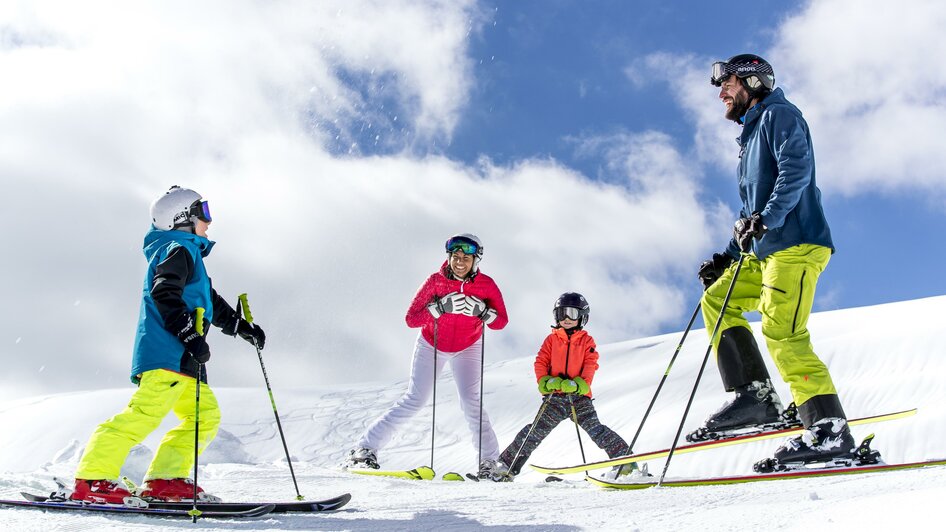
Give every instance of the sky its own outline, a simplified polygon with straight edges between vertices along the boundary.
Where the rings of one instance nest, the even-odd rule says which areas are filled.
[[[815,311],[852,307],[946,294],[942,273],[946,154],[938,133],[946,117],[946,72],[931,66],[946,53],[946,7],[936,1],[733,2],[723,9],[700,2],[442,1],[220,2],[4,2],[0,7],[0,180],[5,195],[0,220],[5,230],[0,338],[6,370],[0,378],[0,396],[126,386],[146,262],[140,250],[151,202],[173,184],[194,188],[210,201],[214,219],[209,235],[218,244],[206,262],[216,289],[232,303],[244,291],[268,337],[265,362],[274,385],[292,387],[393,380],[405,376],[416,331],[406,328],[402,317],[419,284],[444,261],[443,243],[452,233],[473,232],[484,240],[482,270],[498,282],[511,314],[508,328],[486,334],[487,361],[533,354],[546,333],[554,300],[565,291],[583,292],[593,306],[589,329],[600,344],[681,330],[699,299],[698,264],[726,244],[739,205],[734,175],[738,126],[725,120],[716,90],[708,82],[710,63],[740,53],[755,52],[773,62],[777,85],[801,108],[811,127],[824,206],[838,250],[819,282]],[[258,362],[251,347],[218,334],[212,338],[211,384],[259,385]]]

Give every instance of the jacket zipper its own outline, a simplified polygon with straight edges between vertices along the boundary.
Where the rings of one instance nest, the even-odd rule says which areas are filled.
[[[566,358],[565,361],[564,374],[564,378],[570,378],[568,374],[568,365],[570,353],[571,341],[571,337],[566,334],[567,340]]]

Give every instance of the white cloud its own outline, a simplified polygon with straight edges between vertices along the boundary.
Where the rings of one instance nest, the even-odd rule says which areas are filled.
[[[912,0],[894,3],[881,1],[825,0],[810,3],[807,8],[781,25],[771,53],[777,74],[789,89],[811,124],[816,144],[821,186],[853,194],[880,190],[893,191],[907,189],[946,192],[946,152],[943,148],[942,125],[946,120],[946,72],[940,65],[946,54],[946,38],[942,30],[946,22],[946,4],[935,0]]]
[[[946,4],[932,0],[913,0],[898,3],[852,0],[823,0],[808,3],[798,14],[787,19],[776,29],[774,46],[767,50],[736,50],[732,53],[755,52],[770,60],[775,68],[777,85],[783,87],[789,100],[799,106],[809,123],[814,140],[820,189],[852,195],[911,190],[946,193],[946,150],[942,149],[941,130],[946,118],[946,71],[938,67],[939,58],[946,56],[946,38],[941,30],[946,23]],[[723,118],[723,108],[717,97],[718,90],[708,84],[709,64],[722,58],[657,52],[635,61],[624,72],[637,87],[654,81],[666,82],[696,127],[694,136],[695,150],[700,160],[721,170],[733,169],[738,149],[734,141],[740,127]]]
[[[610,179],[596,182],[552,160],[525,160],[498,167],[486,158],[472,167],[437,156],[408,156],[413,144],[436,143],[452,134],[473,82],[465,47],[481,16],[469,2],[319,2],[247,3],[9,3],[0,8],[0,66],[7,81],[0,86],[0,173],[5,200],[0,222],[6,229],[3,276],[7,282],[0,317],[0,345],[9,345],[7,367],[20,385],[62,389],[125,385],[145,265],[140,249],[150,201],[172,183],[191,186],[210,199],[215,220],[209,233],[218,243],[207,263],[217,289],[228,299],[247,291],[257,319],[268,331],[267,368],[276,386],[404,378],[414,331],[405,327],[402,316],[419,283],[443,262],[443,239],[455,232],[477,232],[486,242],[482,270],[498,280],[513,316],[508,330],[487,337],[487,357],[494,360],[533,352],[548,328],[552,303],[561,291],[582,290],[592,303],[592,331],[601,343],[651,333],[683,311],[679,277],[692,280],[694,266],[712,244],[707,227],[718,227],[719,206],[707,213],[697,200],[696,172],[663,134],[649,132],[583,140],[586,152],[603,160]],[[216,334],[210,380],[220,385],[259,385],[256,357],[249,345]],[[373,155],[338,153],[338,143],[359,142],[369,124],[392,148]]]

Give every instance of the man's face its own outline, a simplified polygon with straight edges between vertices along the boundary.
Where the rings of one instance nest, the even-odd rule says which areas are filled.
[[[726,80],[721,83],[719,97],[726,107],[725,118],[740,123],[740,119],[748,110],[751,106],[751,99],[741,80],[736,75],[730,75]]]

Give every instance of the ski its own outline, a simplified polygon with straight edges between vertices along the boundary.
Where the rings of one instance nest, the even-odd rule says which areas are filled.
[[[45,510],[66,511],[78,511],[140,515],[163,517],[174,517],[193,518],[192,509],[190,505],[180,509],[144,507],[116,504],[102,504],[84,503],[76,501],[57,501],[45,500],[41,501],[21,500],[0,500],[0,506],[7,507],[16,507]],[[273,511],[275,504],[265,504],[241,510],[226,510],[222,509],[198,510],[197,516],[201,518],[249,518],[263,516]],[[24,493],[23,496],[29,498],[29,494]]]
[[[657,451],[634,454],[601,461],[562,467],[541,466],[529,464],[534,470],[547,475],[576,473],[665,457],[670,454],[670,448]],[[703,441],[691,444],[678,446],[674,451],[676,455],[769,439],[789,436],[801,433],[804,429],[800,427],[791,428],[740,436],[724,439]],[[918,410],[914,408],[909,410],[848,420],[848,425],[858,425],[899,419],[915,415]]]
[[[328,499],[313,501],[267,502],[197,502],[197,509],[202,512],[216,512],[220,511],[233,512],[251,511],[258,508],[272,506],[271,513],[301,512],[310,513],[332,511],[339,509],[351,500],[351,495],[346,493],[342,495]],[[193,502],[173,502],[145,500],[148,508],[153,509],[189,510],[193,508]],[[23,492],[22,494],[28,502],[67,502],[51,500],[47,497]]]
[[[434,479],[436,475],[433,469],[426,466],[422,466],[415,469],[407,470],[381,470],[371,469],[349,468],[348,471],[355,474],[370,476],[378,476],[418,480],[430,480]]]
[[[858,466],[826,468],[800,469],[786,472],[780,472],[764,474],[754,474],[723,477],[666,480],[659,486],[666,487],[686,487],[737,484],[755,482],[831,476],[887,472],[939,466],[946,466],[946,459],[937,459],[924,461],[890,464],[878,464]],[[621,483],[598,478],[586,474],[586,480],[600,487],[612,489],[644,489],[658,486],[657,480]]]

